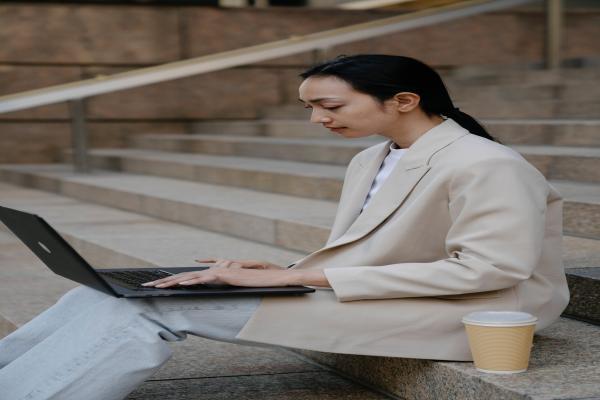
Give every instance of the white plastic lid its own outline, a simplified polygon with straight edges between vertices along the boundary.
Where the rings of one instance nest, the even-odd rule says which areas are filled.
[[[473,312],[463,317],[461,322],[468,324],[486,326],[523,326],[535,324],[538,320],[538,318],[528,313],[512,311],[480,311],[476,312]]]

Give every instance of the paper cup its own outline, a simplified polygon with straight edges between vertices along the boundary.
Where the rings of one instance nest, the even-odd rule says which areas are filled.
[[[479,371],[500,374],[509,374],[523,372],[527,370],[537,318],[530,314],[522,312],[506,311],[480,311],[467,314],[462,320],[465,326],[471,351],[473,356],[475,366]]]

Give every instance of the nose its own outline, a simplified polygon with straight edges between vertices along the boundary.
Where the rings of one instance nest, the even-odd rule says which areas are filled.
[[[310,122],[315,123],[328,123],[332,122],[332,119],[321,112],[313,107],[311,115]]]

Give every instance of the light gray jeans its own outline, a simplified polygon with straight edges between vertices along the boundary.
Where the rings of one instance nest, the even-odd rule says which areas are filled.
[[[188,333],[206,338],[242,344],[262,345],[234,339],[259,305],[261,297],[256,295],[209,298],[172,298],[126,299],[114,297],[84,286],[80,286],[68,292],[54,305],[0,341],[0,400],[82,399],[91,400],[123,399],[166,362],[171,357],[171,348],[166,342],[183,340]]]

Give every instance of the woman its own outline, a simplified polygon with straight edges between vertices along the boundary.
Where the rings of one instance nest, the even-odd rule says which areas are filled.
[[[473,118],[455,108],[439,75],[425,64],[407,57],[380,55],[342,56],[301,73],[300,100],[312,111],[311,122],[322,124],[343,137],[352,138],[380,135],[389,139],[355,155],[348,168],[336,218],[326,246],[286,268],[260,261],[201,260],[215,264],[210,270],[182,274],[146,284],[158,287],[204,283],[224,283],[242,286],[310,285],[320,289],[310,295],[270,298],[126,300],[113,298],[86,288],[78,288],[64,296],[55,306],[0,342],[0,387],[9,387],[10,398],[60,398],[115,399],[124,397],[167,360],[171,352],[163,340],[178,340],[190,333],[215,339],[255,345],[275,345],[339,353],[446,360],[471,360],[461,317],[474,310],[517,310],[529,312],[539,317],[538,331],[553,322],[568,304],[568,291],[561,261],[562,203],[560,196],[534,167],[512,150],[495,142]],[[112,382],[110,386],[93,382],[99,370]],[[62,366],[68,372],[50,373],[50,364],[54,370]],[[23,372],[35,370],[23,379]],[[19,387],[10,384],[19,378]]]

